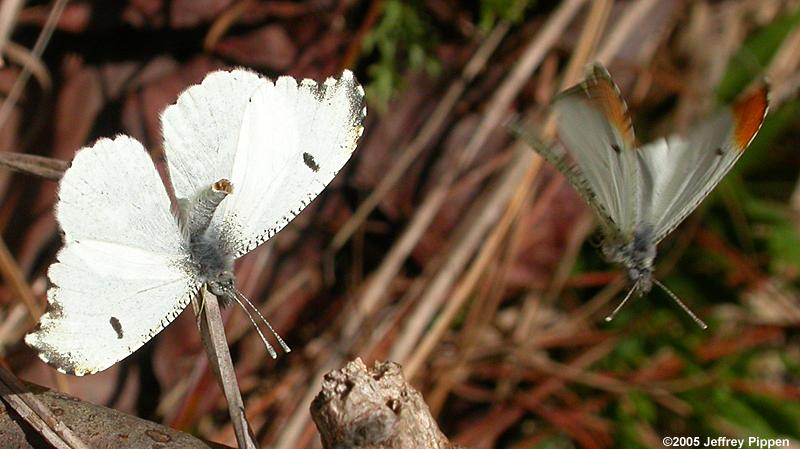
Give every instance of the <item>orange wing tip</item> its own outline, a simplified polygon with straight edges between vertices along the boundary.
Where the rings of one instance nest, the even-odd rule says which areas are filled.
[[[752,141],[760,129],[762,125],[768,109],[768,86],[763,84],[753,92],[738,101],[732,106],[732,110],[735,126],[735,131],[734,135],[736,147],[741,151],[744,151]]]
[[[628,109],[619,89],[604,66],[598,63],[593,63],[586,66],[586,75],[583,81],[561,92],[553,98],[553,103],[557,102],[561,99],[569,98],[575,101],[580,101],[601,113],[612,126],[617,130],[627,149],[635,150],[637,146],[631,120]]]
[[[627,106],[618,87],[605,67],[598,63],[587,66],[587,77],[582,84],[584,91],[592,105],[602,113],[613,127],[614,126],[626,145],[626,149],[636,149],[636,141],[632,126],[632,123]]]

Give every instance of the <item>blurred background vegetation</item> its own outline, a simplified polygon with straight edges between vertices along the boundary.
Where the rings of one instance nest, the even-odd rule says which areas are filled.
[[[272,77],[282,74],[320,79],[350,67],[367,89],[369,109],[364,137],[352,160],[321,197],[273,240],[238,263],[238,287],[259,306],[295,351],[271,361],[241,310],[226,310],[228,335],[251,423],[264,448],[320,448],[307,410],[323,374],[354,358],[399,361],[450,439],[471,448],[657,448],[665,436],[790,438],[791,447],[800,447],[800,182],[800,101],[800,2],[793,0],[470,1],[333,0],[287,1],[224,0],[32,1],[3,0],[0,10],[0,44],[5,64],[0,70],[0,151],[70,160],[77,149],[100,137],[125,132],[144,142],[163,169],[158,113],[184,89],[218,67],[246,66]],[[532,130],[546,134],[551,96],[579,79],[585,63],[603,61],[628,101],[641,142],[686,129],[765,77],[772,83],[770,112],[758,137],[711,197],[660,245],[657,275],[711,326],[702,331],[658,290],[630,303],[611,324],[602,320],[628,289],[621,271],[602,260],[591,214],[561,176],[512,139],[503,125],[512,117],[524,117]],[[10,255],[0,262],[0,356],[21,378],[227,444],[234,442],[223,399],[207,370],[191,311],[184,314],[142,350],[109,371],[84,379],[55,375],[21,341],[45,305],[46,271],[61,244],[52,209],[57,194],[54,181],[0,171],[0,229]]]

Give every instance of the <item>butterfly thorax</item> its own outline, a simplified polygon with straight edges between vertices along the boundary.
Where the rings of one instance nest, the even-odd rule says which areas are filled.
[[[224,297],[226,292],[233,288],[234,278],[233,268],[234,264],[234,258],[223,250],[218,243],[217,239],[210,237],[205,233],[190,240],[189,244],[191,261],[200,277],[198,280],[207,285],[210,292],[219,297]]]
[[[190,261],[201,283],[205,283],[211,293],[219,297],[225,297],[233,288],[234,277],[233,270],[234,257],[225,250],[222,246],[216,229],[211,225],[212,219],[218,207],[227,196],[233,193],[233,186],[227,179],[221,179],[208,187],[199,191],[193,198],[181,202],[181,212],[180,217],[184,236],[189,247]]]
[[[622,264],[627,268],[629,277],[635,286],[636,293],[641,295],[650,291],[653,283],[652,279],[654,268],[654,261],[656,254],[656,245],[654,241],[654,231],[652,226],[641,222],[636,228],[632,238],[624,241],[609,241],[603,244],[604,255],[611,261]]]

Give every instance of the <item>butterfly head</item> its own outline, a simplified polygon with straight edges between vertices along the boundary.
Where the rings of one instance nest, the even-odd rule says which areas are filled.
[[[234,275],[232,271],[228,270],[222,270],[215,273],[211,273],[211,277],[206,280],[206,284],[209,291],[210,292],[219,298],[229,298],[234,290]]]

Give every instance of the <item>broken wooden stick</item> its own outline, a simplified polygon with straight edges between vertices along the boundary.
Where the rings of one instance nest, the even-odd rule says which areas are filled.
[[[320,392],[312,403],[310,409],[312,417],[321,435],[324,449],[351,447],[375,449],[460,449],[461,447],[450,442],[439,429],[420,393],[407,383],[402,373],[400,365],[393,362],[376,362],[371,370],[358,358],[339,369],[325,375]]]

